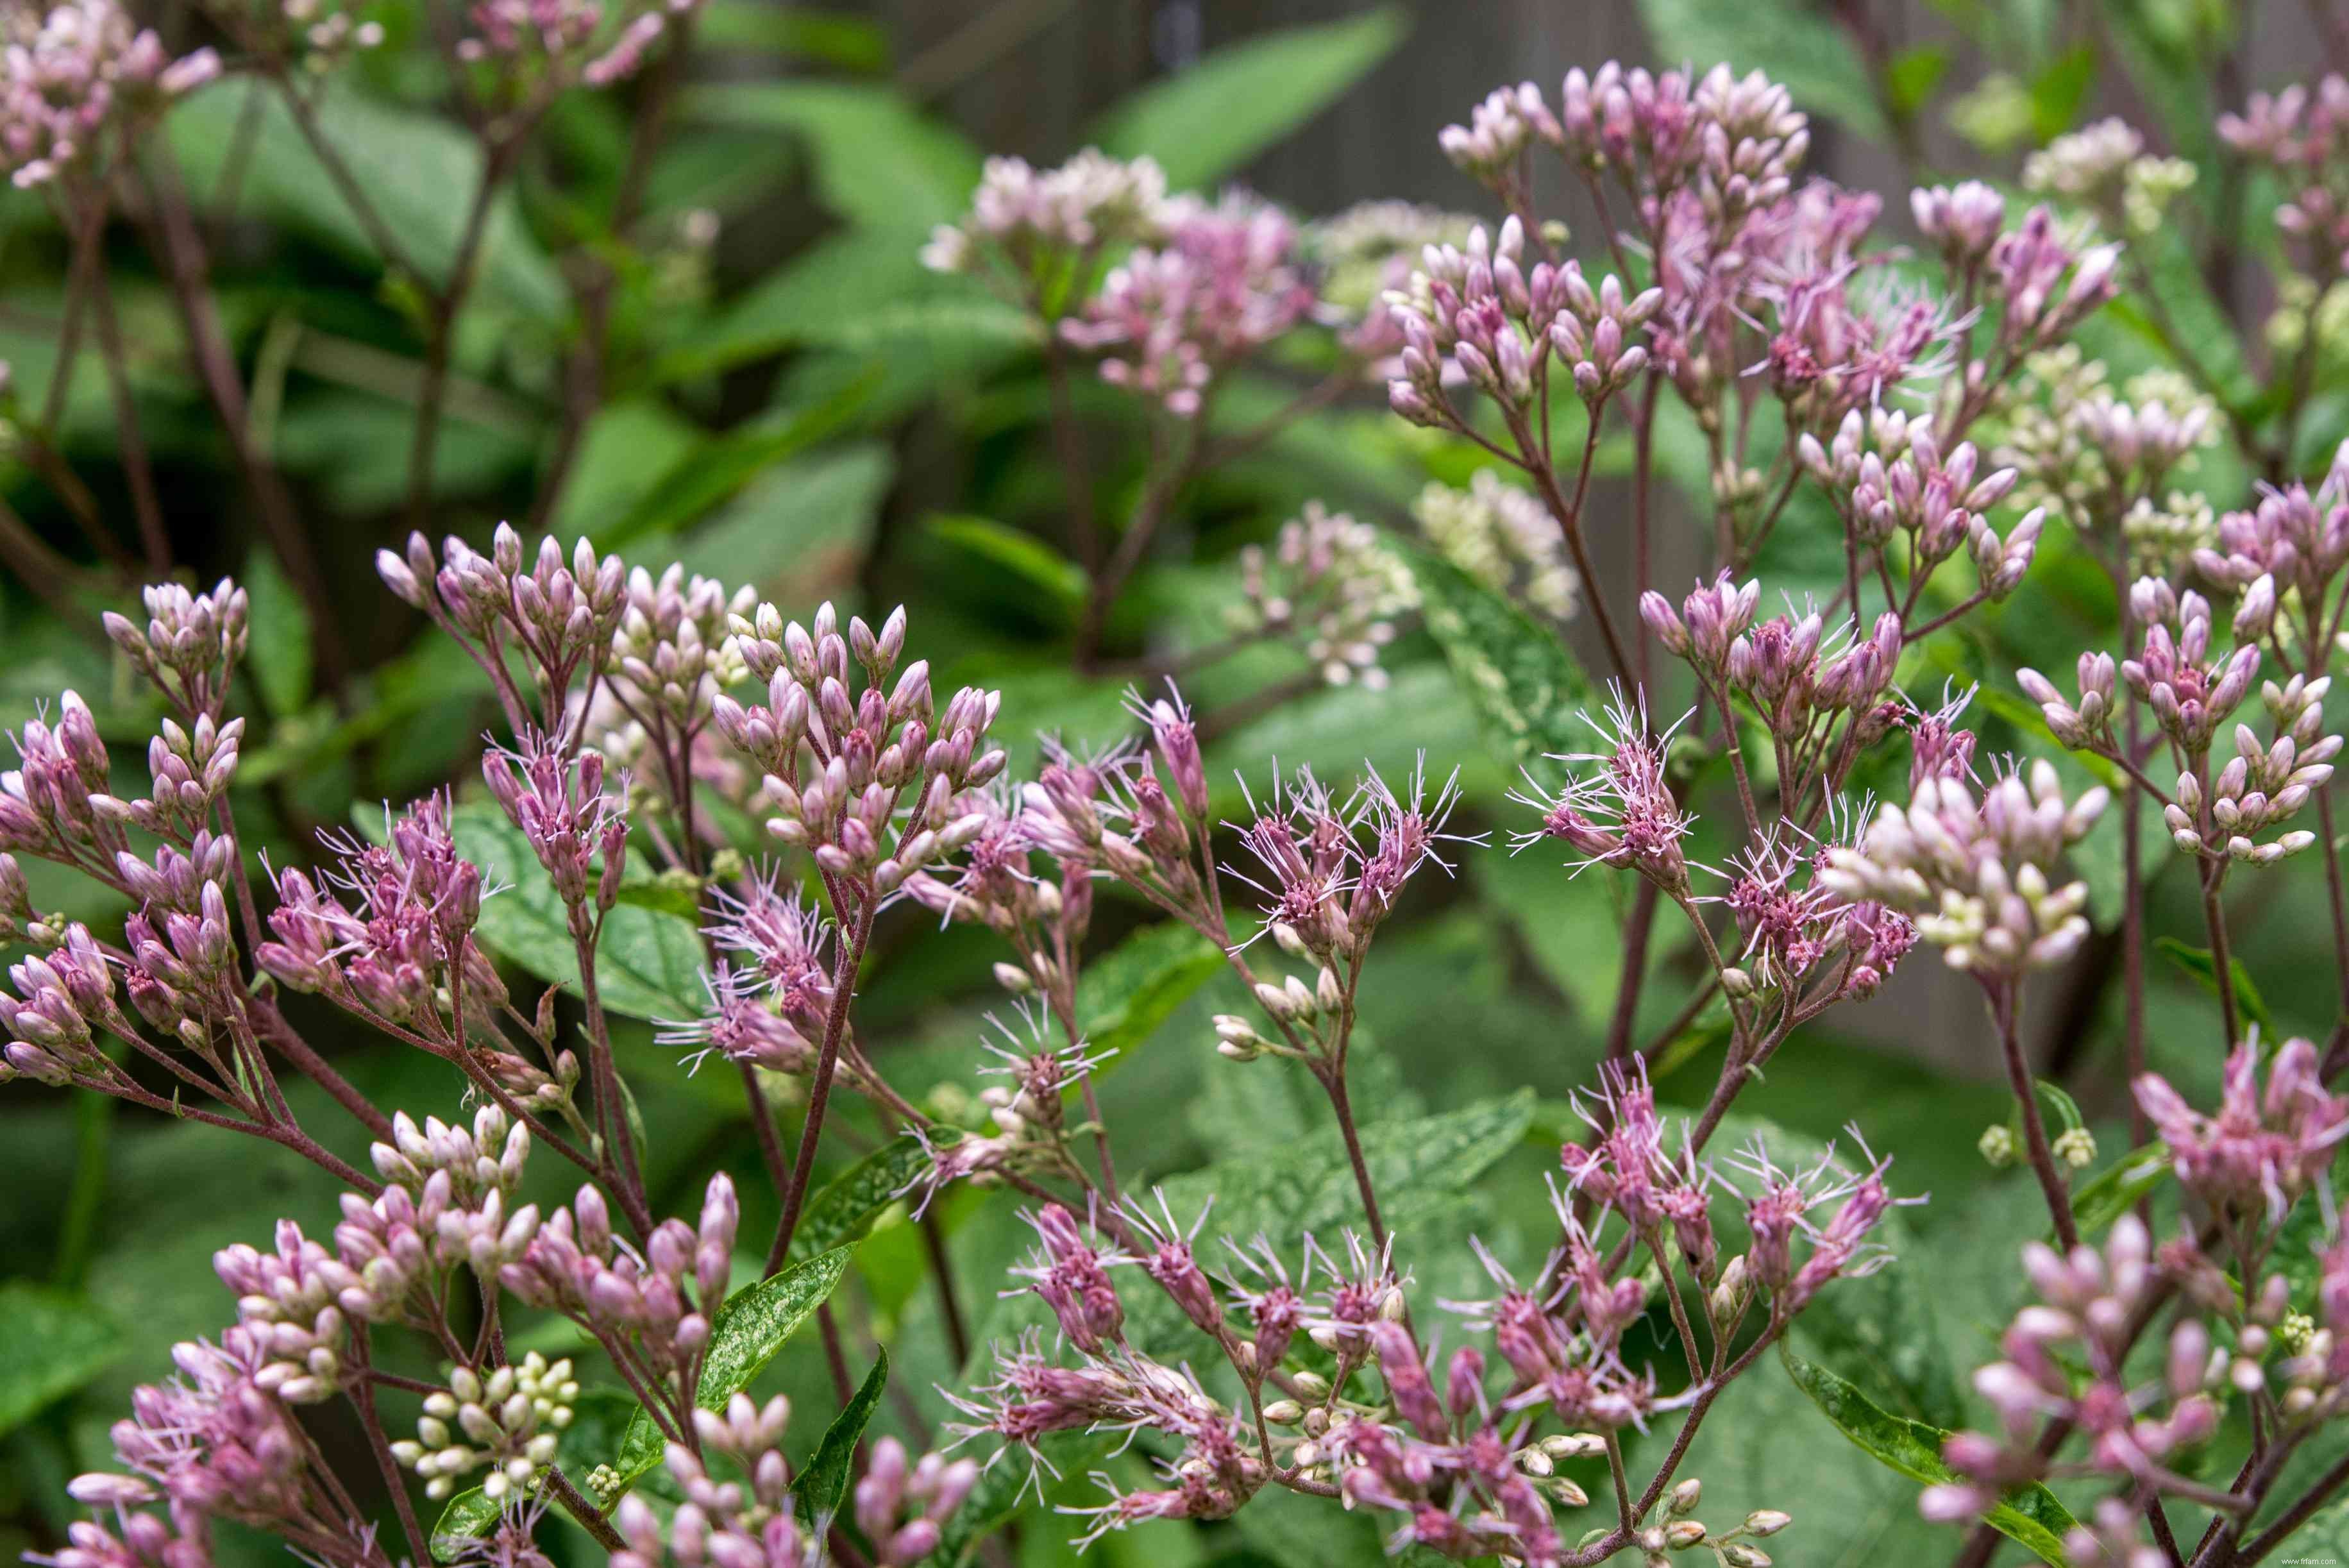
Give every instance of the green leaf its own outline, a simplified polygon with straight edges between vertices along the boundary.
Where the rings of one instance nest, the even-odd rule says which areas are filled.
[[[481,868],[486,882],[510,881],[513,886],[483,901],[475,936],[492,951],[578,995],[579,977],[564,907],[523,834],[492,803],[477,801],[460,805],[450,824],[460,854]],[[596,953],[596,979],[602,1002],[609,1012],[641,1019],[688,1020],[703,1011],[701,941],[695,923],[660,910],[622,903],[606,915]]]
[[[2071,1196],[2076,1223],[2084,1234],[2095,1234],[2116,1221],[2166,1179],[2173,1168],[2166,1144],[2158,1141],[2128,1152],[2098,1175],[2077,1187]]]
[[[698,428],[654,398],[631,398],[604,405],[586,425],[572,478],[564,490],[558,515],[564,531],[594,535],[609,528],[652,495],[660,478],[701,448],[706,437]]]
[[[827,1428],[814,1454],[800,1468],[794,1492],[795,1509],[802,1521],[818,1529],[839,1512],[848,1490],[855,1447],[879,1402],[887,1379],[889,1361],[885,1347],[876,1347],[875,1364],[854,1397]]]
[[[314,669],[312,639],[306,609],[273,556],[260,548],[248,555],[241,580],[249,597],[250,649],[243,666],[257,685],[272,716],[282,719],[300,712],[311,697]]]
[[[1920,1516],[1915,1482],[1853,1453],[1846,1437],[1818,1415],[1806,1394],[1788,1378],[1766,1367],[1756,1367],[1727,1385],[1689,1445],[1678,1475],[1702,1478],[1707,1521],[1715,1514],[1736,1521],[1756,1508],[1780,1508],[1795,1515],[1794,1526],[1764,1543],[1777,1563],[1837,1568],[1907,1568],[1912,1564],[1944,1565],[1959,1547],[1960,1534]],[[1576,1477],[1595,1491],[1604,1481],[1604,1469],[1585,1466]],[[1671,1560],[1695,1568],[1721,1568],[1708,1553],[1692,1562],[1683,1552]],[[1625,1568],[1640,1561],[1633,1555],[1614,1560]]]
[[[825,237],[762,278],[661,358],[654,374],[664,383],[714,374],[794,348],[828,347],[864,352],[890,340],[965,339],[1020,345],[1033,341],[1037,329],[1028,317],[971,277],[931,272],[920,260],[921,236],[895,227],[855,228]]]
[[[1135,931],[1109,952],[1088,960],[1080,974],[1076,1001],[1078,1023],[1091,1052],[1111,1057],[1100,1070],[1113,1067],[1154,1035],[1183,1003],[1226,966],[1224,954],[1211,942],[1180,922],[1166,921]]]
[[[1359,1130],[1363,1155],[1391,1230],[1440,1211],[1521,1141],[1535,1115],[1537,1097],[1530,1088],[1433,1117],[1377,1123]],[[1290,1145],[1279,1161],[1244,1158],[1171,1178],[1164,1185],[1177,1213],[1192,1212],[1212,1196],[1216,1231],[1245,1240],[1258,1231],[1292,1235],[1307,1231],[1332,1231],[1361,1222],[1361,1199],[1340,1131],[1327,1127]]]
[[[2176,367],[2189,351],[2214,383],[2213,393],[2223,408],[2251,410],[2261,390],[2259,379],[2247,361],[2227,305],[2210,291],[2194,248],[2175,222],[2131,242],[2131,261],[2143,265],[2146,286],[2159,303],[2159,311],[2149,311],[2143,303],[2124,294],[2106,313],[2158,349]]]
[[[1950,50],[1940,46],[1922,45],[1903,51],[1890,59],[1886,75],[1886,88],[1896,111],[1903,117],[1913,117],[1923,109],[1947,73],[1951,61]]]
[[[321,135],[335,150],[397,244],[437,287],[446,285],[459,252],[471,194],[480,181],[483,158],[479,141],[446,118],[397,108],[336,82],[317,94],[316,114]],[[170,114],[167,131],[200,202],[208,204],[245,140],[237,128],[250,111],[253,129],[236,201],[351,255],[378,259],[373,242],[278,96],[250,77],[227,78],[182,101]],[[541,320],[558,320],[567,309],[569,295],[550,258],[531,240],[510,189],[491,202],[477,264],[483,282],[502,303]]]
[[[793,130],[809,139],[816,161],[818,195],[827,208],[858,224],[891,231],[917,244],[931,227],[959,217],[980,175],[981,156],[961,134],[921,111],[892,88],[799,80],[702,87],[684,94],[682,104],[687,116],[754,127]]]
[[[574,1482],[583,1482],[595,1467],[616,1452],[637,1409],[637,1400],[624,1389],[608,1386],[585,1387],[573,1403],[574,1419],[560,1434],[557,1460]]]
[[[755,585],[761,599],[778,603],[788,612],[812,606],[854,583],[872,540],[879,510],[895,475],[895,457],[885,444],[876,441],[834,442],[769,471],[676,544],[685,567],[732,584]]]
[[[1422,550],[1406,557],[1420,588],[1426,626],[1444,651],[1454,676],[1489,732],[1507,743],[1519,765],[1533,765],[1543,756],[1578,750],[1578,716],[1591,701],[1592,687],[1587,675],[1562,641],[1517,607],[1453,564]]]
[[[2172,936],[2157,937],[2155,949],[2211,994],[2217,995],[2215,958],[2209,950],[2195,948]],[[2272,1036],[2276,1032],[2276,1024],[2261,994],[2240,961],[2230,958],[2230,969],[2237,1003],[2243,1017]]]
[[[2061,54],[2033,78],[2030,87],[2033,132],[2040,140],[2051,140],[2068,130],[2075,120],[2094,82],[2098,60],[2095,46],[2085,44]]]
[[[670,868],[647,878],[632,878],[625,881],[618,891],[617,901],[621,905],[654,910],[698,923],[700,914],[699,898],[700,880],[681,868]]]
[[[792,1252],[795,1257],[820,1253],[852,1245],[867,1235],[874,1221],[931,1167],[932,1156],[919,1137],[903,1133],[833,1179],[811,1198],[793,1238]]]
[[[1086,597],[1086,579],[1081,568],[1036,535],[987,517],[969,514],[936,514],[928,520],[927,528],[934,536],[1015,580],[1015,585],[1043,596],[1065,620],[1073,616]]]
[[[1464,792],[1495,800],[1508,790],[1515,773],[1481,743],[1479,714],[1459,701],[1455,678],[1442,663],[1429,659],[1398,668],[1391,686],[1374,691],[1357,681],[1309,693],[1257,721],[1208,743],[1207,761],[1213,811],[1225,816],[1245,809],[1234,770],[1255,775],[1268,758],[1278,757],[1286,769],[1304,763],[1327,778],[1368,765],[1390,777],[1408,776],[1421,756],[1458,758]]]
[[[80,1386],[110,1365],[124,1348],[119,1333],[111,1320],[86,1298],[21,1281],[0,1283],[0,1320],[7,1325],[5,1337],[0,1337],[0,1434],[13,1429],[55,1400]]]
[[[600,548],[617,548],[646,538],[665,535],[682,529],[727,501],[763,472],[845,428],[864,400],[869,383],[868,377],[810,409],[781,411],[758,419],[702,442],[665,470],[649,490],[609,527],[592,535]]]
[[[836,11],[813,10],[796,5],[780,8],[749,0],[713,0],[698,9],[698,42],[730,49],[753,49],[822,62],[845,70],[876,75],[888,67],[890,52],[887,32],[872,21]]]
[[[1091,138],[1105,151],[1125,159],[1148,154],[1164,167],[1171,189],[1207,187],[1233,174],[1345,94],[1401,44],[1410,28],[1409,15],[1402,6],[1389,5],[1342,20],[1269,33],[1216,51],[1163,82],[1152,84],[1113,107],[1093,128]]]
[[[1856,1447],[1898,1472],[1928,1485],[1949,1482],[1957,1479],[1940,1456],[1947,1432],[1924,1423],[1890,1415],[1866,1398],[1847,1381],[1782,1347],[1779,1355],[1792,1380]],[[1993,1529],[2024,1546],[2054,1568],[2065,1568],[2063,1538],[2077,1523],[2048,1489],[2035,1483],[2012,1491],[1983,1517]]]
[[[696,1392],[698,1407],[717,1411],[746,1386],[837,1287],[850,1259],[846,1249],[834,1249],[788,1267],[779,1274],[738,1292],[720,1307],[712,1324],[709,1348]],[[630,1421],[614,1466],[624,1487],[631,1485],[661,1461],[665,1443],[652,1417],[640,1408]]]
[[[2038,1093],[2054,1110],[2062,1131],[2070,1131],[2085,1127],[2085,1122],[2076,1100],[2064,1089],[2049,1080],[2038,1078],[2036,1085]]]
[[[430,1531],[429,1547],[435,1560],[444,1563],[456,1562],[481,1537],[487,1535],[495,1526],[503,1511],[502,1503],[491,1501],[479,1487],[452,1496]]]
[[[2179,153],[2199,165],[2206,183],[2212,183],[2218,142],[2209,104],[2210,61],[2233,44],[2231,36],[2220,47],[2192,24],[2179,28],[2174,23],[2188,10],[2152,3],[2109,5],[2104,13],[2110,29],[2098,43],[2107,47],[2147,107],[2168,131]]]
[[[1741,73],[1758,69],[1790,90],[1798,109],[1832,117],[1860,135],[1881,140],[1886,129],[1866,68],[1845,31],[1798,0],[1640,0],[1639,9],[1658,59],[1687,65],[1699,78],[1720,62]]]

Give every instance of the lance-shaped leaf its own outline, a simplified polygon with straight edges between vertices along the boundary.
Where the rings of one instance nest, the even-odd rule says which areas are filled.
[[[1147,154],[1160,161],[1174,188],[1206,186],[1238,172],[1241,167],[1342,96],[1400,45],[1409,29],[1409,16],[1400,6],[1385,6],[1340,20],[1265,35],[1220,50],[1114,106],[1090,135],[1102,149],[1122,157]]]
[[[2076,1222],[2084,1234],[2097,1233],[2115,1222],[2168,1179],[2173,1166],[2166,1144],[2157,1141],[2129,1151],[2111,1166],[2073,1190],[2072,1204]]]
[[[802,1522],[820,1528],[838,1513],[847,1494],[855,1447],[878,1404],[887,1380],[889,1363],[885,1348],[876,1348],[876,1362],[861,1386],[826,1430],[814,1454],[801,1467],[794,1490],[794,1505]]]
[[[2214,996],[2218,992],[2216,962],[2210,950],[2195,948],[2173,937],[2164,936],[2156,939],[2156,950]],[[2230,957],[2230,967],[2236,1000],[2243,1016],[2269,1034],[2278,1033],[2275,1022],[2255,983],[2240,961]]]
[[[1878,1407],[1844,1378],[1786,1350],[1782,1344],[1780,1356],[1794,1382],[1855,1446],[1894,1470],[1920,1482],[1937,1484],[1956,1481],[1958,1478],[1940,1457],[1947,1432],[1923,1422],[1894,1416]],[[1984,1516],[1984,1521],[2055,1568],[2067,1568],[2062,1539],[2077,1522],[2047,1488],[2035,1483],[2012,1490]]]
[[[452,1497],[430,1532],[429,1548],[434,1558],[440,1563],[455,1562],[494,1528],[502,1512],[502,1503],[490,1501],[480,1488],[474,1488]]]
[[[773,1277],[737,1292],[717,1313],[695,1399],[699,1408],[720,1411],[734,1394],[743,1390],[838,1285],[850,1258],[846,1249],[835,1249],[797,1263]],[[630,1422],[613,1466],[624,1490],[662,1460],[665,1441],[650,1416],[639,1408]]]
[[[808,1256],[848,1246],[864,1238],[878,1217],[932,1166],[929,1148],[913,1134],[902,1134],[831,1180],[810,1199],[792,1241],[793,1257]]]

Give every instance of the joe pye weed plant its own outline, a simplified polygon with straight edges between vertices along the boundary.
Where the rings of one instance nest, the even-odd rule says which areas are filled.
[[[203,4],[165,36],[108,0],[70,0],[0,22],[0,160],[63,281],[7,398],[0,551],[78,687],[26,691],[0,795],[5,1076],[72,1096],[82,1143],[53,1284],[6,1286],[45,1377],[0,1401],[18,1423],[97,1377],[138,1301],[92,1301],[110,1122],[250,1151],[202,1179],[290,1171],[330,1197],[220,1247],[208,1320],[99,1420],[45,1419],[11,1440],[42,1497],[29,1560],[63,1568],[206,1568],[278,1548],[321,1564],[947,1565],[1092,1547],[1122,1562],[1784,1563],[1857,1559],[2221,1568],[2321,1552],[2349,1515],[2349,1260],[2338,1153],[2349,1127],[2349,909],[2333,798],[2348,556],[2349,77],[2234,95],[2196,140],[2066,112],[1979,179],[1927,175],[1916,80],[1860,14],[1821,26],[1912,173],[1907,192],[1849,190],[1816,172],[1805,98],[1750,62],[1656,71],[1609,63],[1495,90],[1437,136],[1477,216],[1389,201],[1309,219],[1133,134],[1199,120],[1180,78],[1062,164],[968,160],[885,89],[698,88],[696,32],[751,25],[722,5]],[[985,659],[969,591],[881,598],[799,546],[801,516],[953,377],[1041,530],[957,513],[913,541],[1046,606],[1043,662]],[[717,161],[802,135],[825,200],[863,225],[823,240],[888,291],[854,341],[792,289],[711,305],[715,213],[679,202]],[[370,484],[375,579],[425,650],[370,671],[299,443],[305,388],[342,379],[393,389],[396,456]],[[1969,1088],[1838,1096],[1834,1083],[1884,992],[1960,999]],[[369,269],[345,323],[252,303],[238,202]],[[171,478],[200,451],[222,464],[255,544],[239,573],[201,588]],[[2208,171],[2254,239],[2216,247],[2275,305],[2251,342],[2231,336],[2194,246]],[[858,159],[890,136],[957,178],[929,234],[874,211]],[[398,120],[464,177],[454,214],[425,219],[369,138]],[[1377,32],[1348,23],[1199,67],[1245,83],[1319,45],[1376,59]],[[782,353],[782,412],[732,421],[724,373]],[[1538,1006],[1475,1014],[1475,970],[1548,964]],[[1505,1092],[1430,1115],[1416,1081],[1452,1070]],[[484,430],[526,426],[528,483],[509,498]],[[1387,487],[1292,494],[1332,450]],[[1992,153],[2000,78],[1959,106]],[[1182,1057],[1137,1096],[1112,1071]]]

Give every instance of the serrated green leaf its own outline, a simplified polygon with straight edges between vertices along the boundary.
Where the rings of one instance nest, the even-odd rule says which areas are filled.
[[[0,1283],[0,1323],[6,1324],[5,1336],[0,1336],[0,1433],[5,1433],[105,1369],[123,1350],[121,1337],[112,1320],[86,1298],[25,1282]]]
[[[827,1428],[814,1454],[800,1469],[794,1490],[794,1507],[802,1521],[818,1529],[839,1512],[847,1493],[855,1447],[879,1402],[888,1376],[889,1360],[885,1347],[876,1347],[875,1364],[853,1397]]]
[[[1420,589],[1425,622],[1487,731],[1508,745],[1519,765],[1535,765],[1542,756],[1581,750],[1579,714],[1590,706],[1593,686],[1565,644],[1520,608],[1450,562],[1423,551],[1413,551],[1407,558]]]
[[[793,1237],[793,1256],[810,1256],[854,1244],[867,1234],[874,1221],[931,1167],[932,1156],[920,1138],[903,1133],[833,1179],[812,1197]]]
[[[1115,157],[1154,157],[1174,190],[1209,186],[1231,175],[1341,97],[1400,45],[1411,27],[1407,11],[1390,5],[1339,21],[1264,34],[1210,54],[1174,76],[1142,89],[1112,108],[1093,129],[1091,140]]]
[[[1156,1033],[1185,1001],[1226,967],[1226,957],[1214,944],[1180,922],[1168,921],[1139,929],[1105,954],[1088,960],[1079,978],[1075,1012],[1090,1051],[1110,1057],[1100,1071],[1115,1066]]]
[[[2213,996],[2217,994],[2215,958],[2209,950],[2193,947],[2172,936],[2157,937],[2154,948]],[[2257,987],[2240,960],[2230,958],[2230,969],[2237,1004],[2244,1018],[2271,1036],[2276,1033],[2276,1024]]]
[[[475,936],[492,951],[578,994],[579,977],[564,907],[525,838],[493,804],[471,801],[451,813],[450,828],[460,854],[481,868],[486,882],[508,881],[513,885],[483,901]],[[602,1002],[610,1012],[640,1019],[686,1020],[698,1015],[703,1007],[701,940],[695,924],[667,912],[620,903],[605,918],[596,954],[596,978]]]
[[[1893,1470],[1929,1485],[1953,1481],[1957,1478],[1941,1459],[1941,1443],[1950,1434],[1926,1423],[1893,1416],[1875,1405],[1847,1381],[1782,1346],[1779,1354],[1792,1380],[1854,1445]],[[2077,1522],[2046,1487],[2035,1484],[2013,1490],[1983,1517],[1986,1523],[2042,1558],[2052,1568],[2066,1568],[2062,1539]]]
[[[1245,1241],[1258,1231],[1293,1236],[1305,1231],[1330,1231],[1361,1223],[1361,1200],[1341,1135],[1329,1127],[1290,1145],[1279,1161],[1247,1157],[1171,1178],[1163,1185],[1175,1211],[1190,1214],[1214,1198],[1216,1231]],[[1537,1098],[1530,1088],[1430,1118],[1376,1123],[1359,1131],[1364,1158],[1390,1229],[1400,1229],[1441,1210],[1521,1141],[1534,1116]]]
[[[737,1293],[721,1306],[712,1322],[709,1348],[695,1393],[699,1408],[717,1411],[746,1386],[837,1287],[850,1259],[846,1249],[833,1249],[791,1266],[774,1276]],[[630,1421],[614,1465],[624,1489],[640,1479],[663,1459],[664,1441],[652,1417],[639,1408]]]

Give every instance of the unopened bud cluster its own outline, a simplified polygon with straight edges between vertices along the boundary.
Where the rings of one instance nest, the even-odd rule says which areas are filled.
[[[1980,790],[1961,773],[1918,779],[1908,806],[1885,804],[1856,846],[1831,849],[1822,881],[1847,898],[1877,900],[1914,913],[1919,932],[1941,948],[1950,965],[1985,977],[2009,978],[2059,963],[2074,952],[2087,935],[2085,882],[2059,880],[2063,852],[2085,836],[2109,802],[2101,786],[2068,801],[2052,765],[2041,761],[2020,772],[2003,774]]]
[[[1241,601],[1229,614],[1237,630],[1291,642],[1330,685],[1358,681],[1375,691],[1386,685],[1386,674],[1378,665],[1381,650],[1395,638],[1397,619],[1418,606],[1417,588],[1405,564],[1380,540],[1379,529],[1342,513],[1330,513],[1319,502],[1309,502],[1301,515],[1284,524],[1270,549],[1250,545],[1241,553]]]
[[[447,1388],[426,1397],[416,1438],[393,1444],[393,1457],[425,1479],[427,1496],[444,1499],[454,1490],[457,1480],[486,1465],[491,1470],[481,1485],[484,1496],[493,1502],[529,1490],[538,1470],[554,1461],[561,1431],[570,1424],[579,1388],[568,1359],[550,1363],[533,1350],[519,1365],[497,1366],[485,1376],[461,1366],[452,1372]]]
[[[1568,562],[1560,528],[1543,504],[1529,493],[1505,482],[1495,471],[1480,469],[1464,490],[1432,481],[1413,502],[1413,515],[1423,534],[1448,560],[1485,585],[1513,597],[1547,618],[1563,622],[1574,614],[1580,587],[1578,576]]]
[[[961,809],[959,797],[1000,774],[1007,758],[988,741],[1001,694],[963,687],[942,708],[935,704],[926,659],[899,667],[906,635],[904,611],[895,611],[877,631],[853,616],[844,635],[829,603],[804,627],[762,603],[752,617],[733,618],[736,646],[750,678],[766,685],[767,701],[754,706],[719,697],[713,713],[721,734],[763,770],[769,830],[780,843],[809,850],[822,871],[890,896],[912,875],[961,847],[985,826],[984,818]]]

